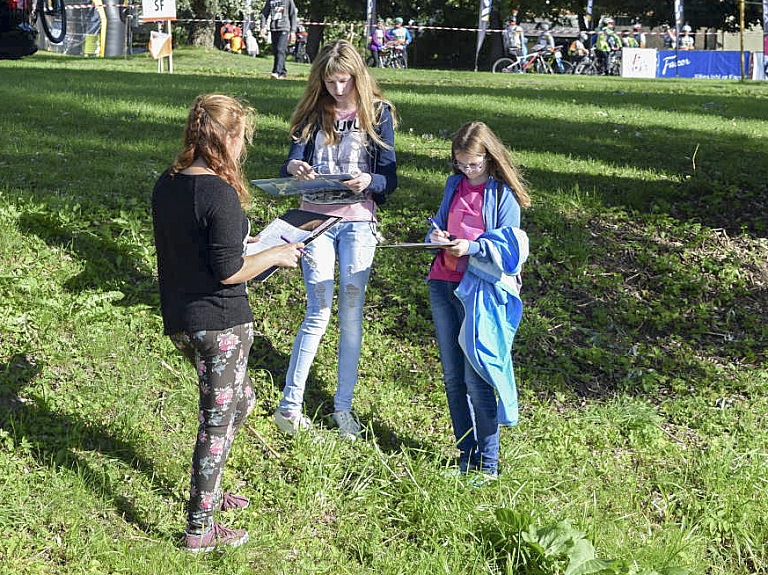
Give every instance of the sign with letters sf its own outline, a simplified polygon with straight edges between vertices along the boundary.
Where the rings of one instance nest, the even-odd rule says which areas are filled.
[[[176,0],[142,0],[142,13],[141,20],[146,21],[176,20]]]

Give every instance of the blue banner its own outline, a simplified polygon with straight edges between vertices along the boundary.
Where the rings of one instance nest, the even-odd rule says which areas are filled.
[[[679,78],[741,79],[741,55],[739,51],[673,51],[667,50],[657,52],[657,77],[668,78],[681,77]],[[749,60],[749,53],[745,52],[745,58]]]

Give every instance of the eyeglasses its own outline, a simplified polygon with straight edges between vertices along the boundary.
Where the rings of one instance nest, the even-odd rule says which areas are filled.
[[[483,169],[486,163],[486,159],[484,156],[481,161],[476,163],[465,164],[455,161],[452,162],[452,165],[456,168],[463,171],[477,171]]]

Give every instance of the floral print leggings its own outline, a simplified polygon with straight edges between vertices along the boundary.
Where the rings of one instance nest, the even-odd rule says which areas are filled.
[[[212,527],[214,513],[221,498],[221,482],[224,466],[236,432],[254,406],[255,397],[247,372],[248,355],[253,342],[253,323],[247,323],[223,330],[210,330],[191,333],[180,332],[171,336],[172,343],[197,367],[199,394],[199,426],[192,461],[191,479],[187,534],[202,534]]]

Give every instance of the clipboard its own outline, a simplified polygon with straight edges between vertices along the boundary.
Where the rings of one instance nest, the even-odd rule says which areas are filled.
[[[312,180],[303,180],[293,177],[249,180],[251,185],[270,195],[281,197],[303,194],[344,191],[350,190],[340,182],[349,180],[354,177],[350,174],[323,174],[317,176]]]
[[[271,222],[258,234],[259,241],[246,244],[244,255],[251,255],[259,253],[272,247],[285,244],[287,239],[291,242],[302,242],[306,245],[342,220],[342,216],[332,216],[296,209],[290,209]],[[273,266],[255,277],[252,281],[263,282],[273,274],[280,266]]]
[[[382,244],[376,247],[381,248],[396,248],[419,249],[435,250],[442,249],[454,246],[454,242],[439,243],[435,242],[412,242],[414,243],[404,242],[406,243]]]

